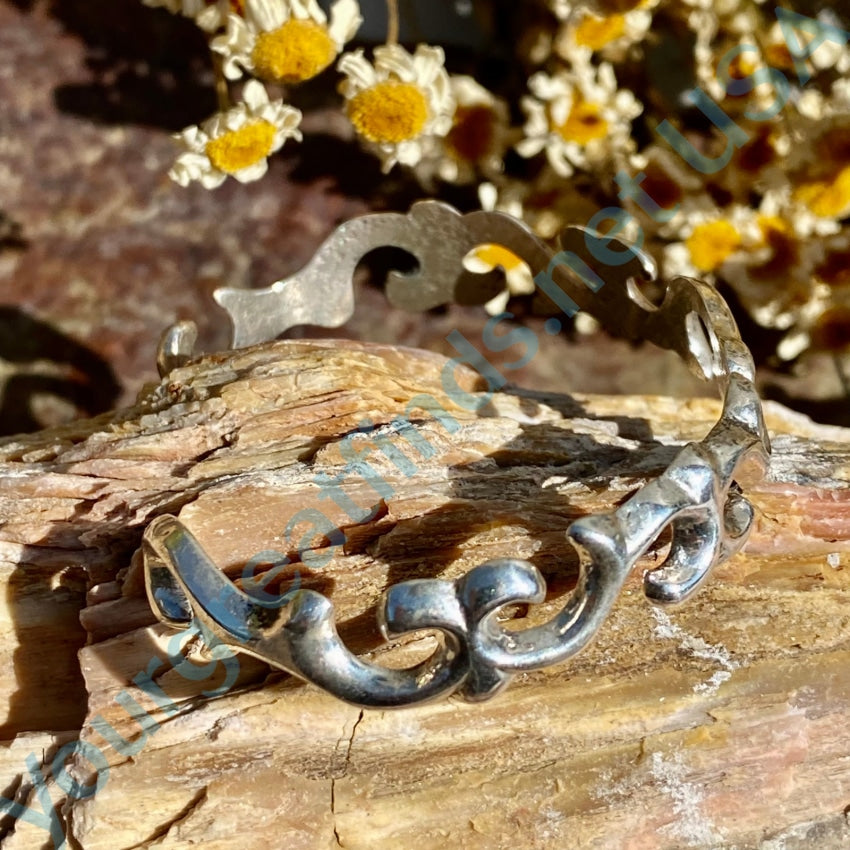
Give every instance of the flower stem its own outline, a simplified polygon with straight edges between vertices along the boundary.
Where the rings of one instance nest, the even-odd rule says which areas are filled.
[[[230,109],[232,105],[228,84],[223,72],[223,57],[213,52],[212,56],[215,79],[215,88],[218,104],[219,111],[225,112]]]
[[[398,43],[399,31],[399,13],[398,0],[386,0],[388,24],[387,25],[387,38],[386,43],[390,45],[394,45]]]

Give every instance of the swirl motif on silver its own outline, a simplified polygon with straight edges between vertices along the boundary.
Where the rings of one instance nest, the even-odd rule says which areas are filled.
[[[440,637],[438,649],[426,660],[408,670],[390,670],[358,658],[347,649],[337,633],[332,602],[314,590],[298,589],[279,607],[269,608],[239,589],[213,564],[189,531],[173,516],[158,517],[146,530],[143,543],[146,584],[150,602],[160,619],[178,628],[197,618],[214,639],[309,681],[350,703],[371,707],[405,706],[457,692],[470,701],[491,698],[518,673],[562,662],[584,649],[608,616],[631,569],[668,526],[672,532],[670,552],[661,566],[644,574],[644,593],[655,603],[680,603],[694,594],[714,567],[744,546],[754,513],[738,486],[762,477],[771,450],[754,382],[754,365],[726,304],[710,285],[680,277],[669,283],[660,307],[642,297],[635,281],[655,276],[654,263],[640,252],[580,227],[567,228],[561,236],[562,252],[556,255],[521,223],[503,214],[482,212],[463,215],[439,202],[422,202],[407,214],[374,214],[343,224],[323,245],[303,271],[262,291],[219,290],[215,297],[230,313],[234,327],[234,347],[271,339],[296,324],[311,323],[332,327],[344,323],[353,313],[353,273],[362,256],[379,246],[403,247],[419,260],[419,272],[407,276],[392,272],[386,290],[391,303],[420,311],[448,302],[484,303],[501,289],[499,272],[478,276],[464,270],[462,260],[474,247],[493,243],[509,249],[535,269],[545,269],[546,294],[559,306],[572,304],[593,314],[610,332],[632,339],[646,339],[678,353],[698,376],[719,382],[724,401],[721,419],[702,442],[685,445],[662,475],[645,485],[614,511],[574,520],[565,533],[580,556],[580,581],[564,605],[550,621],[521,632],[499,626],[496,615],[506,604],[543,602],[547,585],[537,569],[526,560],[507,558],[485,562],[455,581],[428,579],[405,581],[388,589],[377,607],[379,624],[385,640],[418,630],[434,630]],[[191,356],[192,334],[182,325],[163,338],[160,361],[165,370]],[[597,273],[599,244],[626,259]]]

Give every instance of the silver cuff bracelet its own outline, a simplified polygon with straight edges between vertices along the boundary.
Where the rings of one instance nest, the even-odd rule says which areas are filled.
[[[386,708],[414,704],[457,692],[471,702],[494,696],[516,674],[565,661],[586,646],[604,622],[636,562],[669,526],[673,535],[668,555],[660,566],[644,574],[644,593],[655,603],[679,603],[693,595],[715,566],[737,552],[747,539],[754,511],[738,487],[763,476],[771,449],[754,383],[754,364],[726,304],[711,285],[682,277],[668,283],[663,303],[656,307],[641,294],[637,282],[655,279],[655,266],[648,256],[612,238],[575,226],[561,233],[561,252],[554,253],[521,223],[501,213],[477,212],[462,216],[446,204],[430,201],[415,205],[408,214],[373,214],[344,223],[328,238],[304,270],[263,290],[221,289],[214,296],[233,319],[233,348],[271,340],[294,325],[311,324],[337,328],[353,314],[353,273],[361,258],[378,247],[398,247],[414,255],[420,266],[413,274],[390,273],[385,292],[391,304],[410,310],[427,310],[447,303],[484,304],[504,287],[500,270],[479,275],[464,269],[463,259],[477,246],[501,245],[538,271],[534,283],[564,313],[589,312],[612,334],[632,340],[647,340],[678,353],[693,372],[707,380],[717,379],[723,399],[722,417],[702,442],[685,445],[667,469],[611,512],[578,518],[565,531],[580,558],[581,578],[562,609],[548,622],[519,632],[504,629],[496,616],[505,605],[543,602],[547,586],[535,565],[511,556],[483,563],[455,581],[428,579],[404,581],[386,590],[377,606],[380,631],[387,641],[412,631],[434,630],[440,645],[428,659],[407,670],[387,669],[360,659],[348,650],[337,633],[332,602],[319,592],[301,588],[287,595],[278,608],[261,604],[230,581],[210,560],[191,533],[172,515],[153,520],[143,538],[144,573],[149,601],[160,620],[178,629],[197,621],[207,637],[313,683],[345,701],[362,706]],[[157,361],[163,374],[191,358],[195,328],[184,322],[165,333]]]

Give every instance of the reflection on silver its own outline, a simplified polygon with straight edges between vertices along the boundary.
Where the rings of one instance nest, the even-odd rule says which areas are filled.
[[[754,384],[754,366],[727,306],[710,285],[681,277],[670,282],[660,307],[642,297],[635,281],[656,276],[654,262],[641,252],[582,228],[567,228],[561,236],[562,253],[555,255],[521,223],[501,213],[479,212],[463,216],[439,202],[422,202],[407,214],[374,214],[343,224],[301,272],[262,291],[219,290],[215,297],[228,311],[234,324],[234,347],[265,341],[300,323],[335,327],[353,314],[353,273],[362,256],[379,246],[400,246],[415,256],[420,266],[414,275],[391,274],[386,288],[390,302],[410,310],[424,310],[447,302],[486,303],[501,287],[499,272],[481,276],[465,271],[461,261],[476,245],[499,244],[524,259],[533,270],[549,270],[537,280],[554,302],[588,311],[613,333],[631,339],[646,339],[678,353],[696,374],[719,385],[724,401],[722,417],[703,442],[686,445],[665,472],[612,512],[574,520],[565,533],[580,556],[581,579],[565,605],[549,622],[517,633],[501,627],[496,617],[505,605],[542,602],[547,586],[537,569],[525,560],[506,558],[483,563],[455,582],[433,579],[404,581],[388,589],[378,606],[379,625],[386,640],[422,628],[436,631],[441,641],[431,657],[409,670],[391,670],[360,660],[345,647],[336,630],[332,603],[317,591],[298,589],[272,609],[236,588],[209,559],[189,531],[175,517],[161,516],[146,529],[143,546],[147,594],[162,621],[180,629],[196,617],[215,639],[305,679],[353,704],[376,707],[404,706],[456,692],[472,701],[493,697],[515,674],[562,662],[586,647],[609,614],[630,571],[666,528],[672,529],[671,549],[662,566],[644,574],[644,593],[655,603],[681,603],[693,595],[716,565],[738,551],[747,539],[754,510],[738,488],[763,476],[771,448]],[[191,354],[179,333],[159,357],[164,366]],[[619,266],[599,264],[600,245],[620,254]]]

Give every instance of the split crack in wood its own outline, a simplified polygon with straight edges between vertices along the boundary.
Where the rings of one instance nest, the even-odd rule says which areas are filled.
[[[348,739],[341,773],[338,775],[332,775],[330,780],[331,812],[333,819],[333,833],[335,841],[339,847],[344,846],[340,837],[338,829],[336,806],[336,782],[346,776],[348,771],[354,739],[357,729],[364,717],[365,712],[361,708],[353,725]],[[347,736],[343,735],[339,740],[338,744]]]

